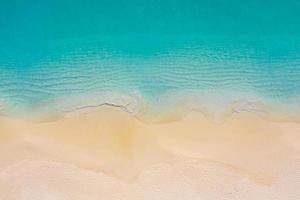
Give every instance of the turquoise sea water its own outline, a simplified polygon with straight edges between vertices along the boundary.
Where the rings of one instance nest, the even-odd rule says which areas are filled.
[[[298,117],[300,112],[300,1],[294,0],[261,1],[219,0],[136,0],[132,1],[118,0],[42,0],[0,0],[0,106],[3,114],[13,115],[49,112],[64,112],[86,107],[98,106],[104,103],[126,106],[128,111],[149,113],[183,111],[195,109],[214,114],[224,112],[230,108],[239,111],[269,112],[285,114],[292,118]]]

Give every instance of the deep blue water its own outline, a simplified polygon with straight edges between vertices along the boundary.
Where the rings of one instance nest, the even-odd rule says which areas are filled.
[[[45,0],[41,1],[35,0],[0,0],[0,100],[5,113],[14,113],[22,110],[34,112],[38,109],[53,110],[66,110],[85,105],[97,105],[107,101],[118,104],[137,99],[153,110],[172,105],[185,107],[184,102],[189,102],[189,107],[210,110],[216,110],[233,102],[246,101],[267,105],[282,106],[289,112],[299,113],[300,109],[300,1],[294,0],[278,1],[202,0],[138,0],[133,1],[117,0]]]

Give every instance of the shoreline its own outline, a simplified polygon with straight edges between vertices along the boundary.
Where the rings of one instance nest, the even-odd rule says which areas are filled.
[[[281,102],[272,102],[269,98],[260,97],[256,94],[247,94],[240,94],[238,98],[230,98],[221,102],[215,101],[209,101],[209,97],[204,91],[204,97],[194,94],[191,92],[184,92],[179,94],[174,92],[167,93],[158,97],[155,101],[148,99],[137,92],[129,95],[125,95],[120,93],[99,94],[91,94],[86,96],[82,95],[78,95],[52,99],[41,102],[36,105],[20,107],[14,107],[8,103],[0,103],[0,117],[4,117],[29,121],[40,122],[55,121],[68,116],[77,115],[88,112],[94,112],[102,109],[102,107],[115,107],[129,113],[134,117],[143,122],[149,124],[161,124],[181,120],[191,113],[195,112],[200,113],[210,120],[219,123],[223,123],[233,115],[241,113],[248,113],[256,115],[259,118],[265,119],[269,121],[286,123],[291,122],[296,123],[300,123],[299,106],[297,103],[298,98],[294,97]],[[212,95],[211,98],[218,99],[215,95]]]

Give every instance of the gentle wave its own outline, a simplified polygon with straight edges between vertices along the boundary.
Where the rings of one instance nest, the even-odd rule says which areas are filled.
[[[0,60],[0,99],[5,105],[1,112],[8,115],[18,115],[18,113],[44,113],[73,111],[79,108],[94,107],[98,105],[115,105],[123,107],[129,103],[133,104],[135,114],[144,115],[157,115],[166,116],[178,111],[184,113],[190,110],[198,110],[213,115],[224,115],[217,113],[232,112],[232,110],[261,112],[255,106],[266,112],[279,113],[295,119],[299,112],[300,76],[300,51],[294,43],[282,45],[280,53],[276,45],[286,43],[287,39],[281,40],[264,41],[259,45],[248,42],[236,44],[226,43],[212,43],[195,40],[191,43],[185,42],[181,45],[168,45],[160,50],[156,49],[147,54],[137,53],[131,54],[125,51],[118,51],[118,47],[104,49],[93,45],[80,49],[71,47],[52,49],[54,54],[31,63],[31,67],[18,67],[16,63]],[[131,40],[125,46],[131,47]],[[237,103],[237,107],[231,108]],[[151,47],[145,45],[146,49]]]

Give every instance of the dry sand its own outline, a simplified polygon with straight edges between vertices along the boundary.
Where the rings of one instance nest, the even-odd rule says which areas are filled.
[[[7,200],[105,200],[116,199],[132,200],[136,199],[183,200],[252,199],[256,200],[265,199],[300,200],[300,123],[282,123],[265,120],[251,113],[234,114],[223,123],[216,123],[209,120],[200,113],[192,112],[180,120],[167,122],[159,124],[147,124],[137,119],[130,114],[116,108],[103,107],[91,112],[83,113],[76,113],[54,121],[35,122],[4,117],[0,117],[0,199]]]

